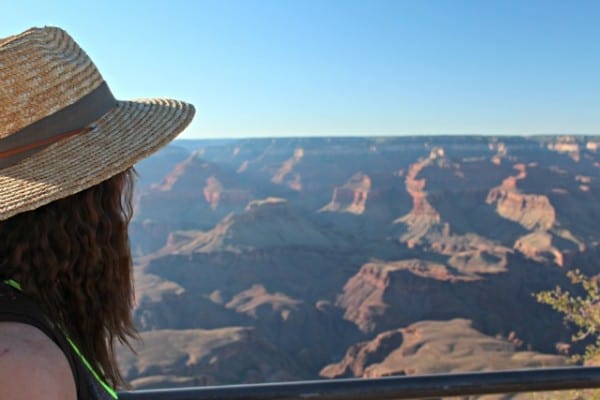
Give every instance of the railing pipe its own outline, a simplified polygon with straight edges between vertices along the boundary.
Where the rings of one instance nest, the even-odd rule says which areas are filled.
[[[391,377],[368,379],[345,379],[221,386],[168,389],[143,390],[119,393],[119,398],[123,400],[304,400],[381,400],[426,398],[452,396],[473,395],[594,388],[600,387],[600,367],[568,367],[467,373]]]

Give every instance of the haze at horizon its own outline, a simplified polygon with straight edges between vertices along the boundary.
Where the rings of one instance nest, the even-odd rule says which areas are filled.
[[[183,99],[197,105],[196,120],[180,138],[200,138],[298,136],[370,136],[436,134],[499,134],[520,135],[563,133],[599,134],[600,79],[598,75],[600,28],[595,20],[600,4],[592,1],[513,1],[493,2],[461,1],[250,1],[199,1],[147,2],[141,1],[88,3],[65,1],[55,4],[38,0],[28,0],[3,7],[9,11],[0,15],[0,37],[18,33],[31,26],[56,25],[67,29],[92,57],[117,97],[122,99],[165,96]]]

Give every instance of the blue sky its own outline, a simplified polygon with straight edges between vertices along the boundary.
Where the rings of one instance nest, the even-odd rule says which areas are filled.
[[[477,0],[473,1],[289,0],[50,1],[0,0],[0,37],[18,33],[31,26],[56,25],[67,29],[91,56],[118,98],[127,99],[141,97],[175,97],[194,103],[197,109],[196,120],[181,137],[229,137],[343,135],[600,133],[600,1]]]

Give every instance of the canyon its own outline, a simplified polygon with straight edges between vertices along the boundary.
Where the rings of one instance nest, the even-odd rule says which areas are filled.
[[[139,176],[130,231],[136,289],[134,318],[142,340],[134,346],[138,355],[119,349],[119,361],[125,376],[134,388],[147,388],[379,376],[556,366],[565,365],[571,332],[557,313],[536,301],[532,294],[558,286],[571,288],[566,272],[577,268],[591,275],[600,273],[600,138],[581,136],[490,137],[484,136],[434,136],[422,137],[233,139],[227,140],[179,140],[136,166]]]

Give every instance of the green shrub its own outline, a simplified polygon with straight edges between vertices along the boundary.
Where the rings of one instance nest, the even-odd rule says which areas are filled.
[[[554,290],[542,292],[535,294],[538,302],[549,305],[555,310],[563,314],[565,321],[576,327],[577,331],[572,337],[573,342],[588,341],[592,342],[586,346],[584,354],[572,354],[569,359],[575,364],[597,364],[600,359],[600,296],[598,276],[589,277],[577,270],[567,272],[567,275],[573,284],[583,289],[583,295],[575,295],[557,286]],[[557,392],[555,397],[551,393],[540,396],[551,396],[539,398],[572,399],[600,399],[600,389]]]
[[[598,277],[589,277],[577,270],[567,272],[567,274],[572,283],[582,287],[584,292],[583,296],[579,295],[575,296],[561,288],[557,286],[554,290],[537,293],[536,298],[541,303],[549,305],[555,310],[563,314],[564,320],[576,327],[577,331],[572,337],[573,342],[578,342],[586,339],[593,342],[586,346],[585,354],[580,355],[576,354],[571,356],[572,361],[578,363],[594,363],[595,359],[600,356],[600,295]]]

